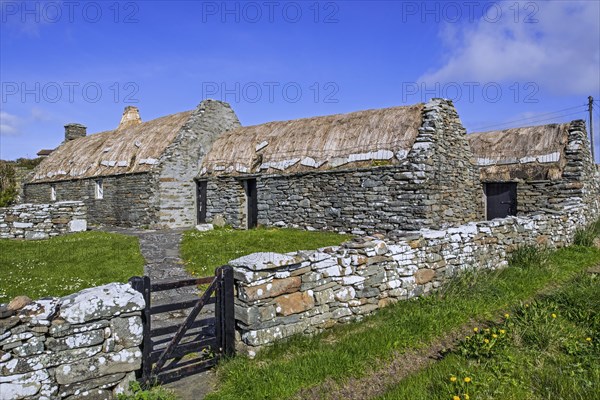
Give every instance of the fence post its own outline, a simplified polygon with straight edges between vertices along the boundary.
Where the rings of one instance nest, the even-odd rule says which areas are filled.
[[[223,327],[223,333],[224,343],[223,347],[225,356],[231,356],[235,354],[235,320],[234,297],[234,279],[233,268],[228,265],[223,267],[223,279],[222,284],[223,302],[222,300],[223,308],[223,318],[224,322]]]
[[[133,288],[142,294],[145,302],[145,306],[142,312],[143,335],[142,346],[142,373],[141,380],[145,385],[149,385],[151,382],[151,378],[152,364],[150,360],[150,355],[152,351],[151,332],[151,316],[150,312],[151,304],[151,284],[150,279],[147,275],[142,277],[132,277],[129,281]]]
[[[217,274],[218,282],[216,290],[216,305],[215,309],[216,315],[216,336],[219,349],[221,353],[227,356],[232,356],[235,352],[235,330],[234,307],[234,293],[233,268],[230,266],[223,266],[217,269]]]

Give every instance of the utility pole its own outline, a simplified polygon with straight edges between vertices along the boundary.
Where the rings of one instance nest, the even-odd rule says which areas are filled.
[[[590,139],[592,160],[595,164],[595,160],[594,151],[595,151],[594,146],[593,122],[593,97],[589,95],[588,100],[589,121]]]

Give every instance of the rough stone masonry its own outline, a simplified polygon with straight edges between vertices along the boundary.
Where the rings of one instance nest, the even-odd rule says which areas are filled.
[[[88,398],[112,400],[128,388],[129,382],[135,380],[135,371],[141,367],[141,345],[143,333],[141,314],[144,304],[143,296],[128,284],[111,283],[103,286],[87,289],[62,298],[45,298],[33,302],[25,297],[17,297],[10,304],[0,306],[0,399],[5,400],[32,399],[71,399]]]
[[[0,208],[0,239],[12,238],[35,239],[46,239],[50,237],[72,232],[79,232],[87,230],[87,210],[83,202],[77,201],[66,201],[49,204],[22,204],[6,208]]]
[[[569,207],[561,215],[543,214],[527,217],[511,217],[467,224],[442,230],[424,229],[407,233],[395,238],[378,235],[362,237],[338,246],[324,248],[314,251],[301,251],[284,254],[270,253],[257,253],[231,261],[234,270],[237,288],[236,313],[239,345],[238,350],[252,356],[263,346],[295,334],[311,334],[341,323],[356,320],[392,303],[427,294],[439,287],[458,272],[467,269],[493,269],[508,266],[507,256],[518,247],[525,245],[563,247],[572,242],[575,230],[598,218],[598,207],[594,204],[591,208]]]

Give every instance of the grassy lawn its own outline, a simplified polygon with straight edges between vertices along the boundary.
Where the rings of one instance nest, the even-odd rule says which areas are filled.
[[[600,249],[575,245],[549,254],[530,249],[518,252],[512,261],[512,267],[499,271],[489,271],[466,274],[451,283],[444,291],[428,297],[399,303],[384,309],[360,323],[339,326],[312,338],[296,337],[287,342],[280,343],[260,353],[254,360],[238,357],[223,363],[218,369],[220,384],[218,391],[208,396],[207,399],[285,399],[293,396],[300,390],[321,384],[328,380],[341,382],[350,377],[360,377],[382,366],[396,354],[426,347],[436,339],[474,320],[496,320],[508,310],[531,298],[544,289],[568,282],[585,269],[600,263]],[[444,391],[442,396],[425,392],[422,397],[415,394],[415,398],[452,398]],[[588,332],[581,327],[573,338],[581,341]],[[463,370],[457,369],[453,373],[463,378]],[[448,371],[444,371],[444,385],[449,377]],[[392,398],[414,398],[402,394]]]
[[[352,237],[329,232],[313,232],[291,229],[260,228],[251,230],[237,230],[226,228],[218,228],[211,231],[204,232],[194,231],[187,231],[184,235],[181,247],[181,254],[189,271],[198,276],[205,276],[212,275],[217,267],[227,264],[231,260],[256,252],[274,252],[283,253],[301,250],[309,250],[329,246],[338,245]]]
[[[128,236],[98,232],[84,232],[40,241],[28,241],[0,240],[0,302],[6,302],[18,295],[26,295],[33,299],[48,296],[62,296],[73,293],[85,288],[112,282],[126,282],[131,276],[143,274],[144,261],[139,251],[138,240]]]

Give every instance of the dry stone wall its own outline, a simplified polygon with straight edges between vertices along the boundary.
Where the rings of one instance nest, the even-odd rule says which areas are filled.
[[[394,302],[427,294],[443,285],[446,280],[460,271],[468,269],[494,269],[508,265],[507,256],[519,246],[528,245],[560,247],[570,244],[576,229],[597,218],[599,213],[597,208],[573,207],[561,215],[544,214],[527,217],[512,217],[468,224],[442,230],[423,230],[405,233],[395,238],[374,235],[355,239],[340,246],[323,248],[316,251],[302,251],[284,254],[258,253],[229,262],[234,268],[237,288],[236,315],[239,339],[239,349],[253,356],[260,347],[295,334],[310,334],[331,327],[337,323],[356,320]]]
[[[149,173],[137,173],[120,175],[100,178],[80,179],[50,183],[29,183],[25,185],[25,201],[32,203],[51,203],[51,186],[55,185],[56,201],[84,201],[88,211],[88,219],[91,224],[102,224],[132,227],[150,226],[155,222],[158,211],[158,206],[156,202],[156,193],[158,189],[158,184],[155,177]],[[96,182],[98,179],[102,179],[103,193],[103,199],[95,199]]]
[[[258,207],[258,224],[266,226],[293,227],[312,230],[327,230],[359,234],[405,230],[414,230],[427,227],[453,226],[483,218],[482,192],[472,154],[466,139],[466,132],[450,100],[434,99],[426,104],[423,110],[423,121],[414,144],[409,152],[395,155],[400,163],[389,165],[327,170],[289,174],[247,176],[257,180]],[[212,222],[218,217],[234,227],[246,228],[246,197],[240,181],[243,177],[222,176],[208,179],[207,202],[207,222]]]
[[[0,239],[13,239],[17,238],[28,239],[45,239],[55,236],[73,232],[85,231],[87,228],[87,213],[85,204],[83,202],[76,201],[72,202],[59,202],[48,204],[22,204],[5,208],[0,208]]]
[[[126,284],[111,284],[89,289],[61,298],[46,298],[32,302],[24,297],[15,298],[9,305],[0,305],[0,397],[4,400],[33,399],[74,399],[87,398],[112,400],[128,389],[129,382],[135,380],[135,373],[141,366],[141,355],[140,345],[143,336],[141,314],[144,304],[143,296]]]

